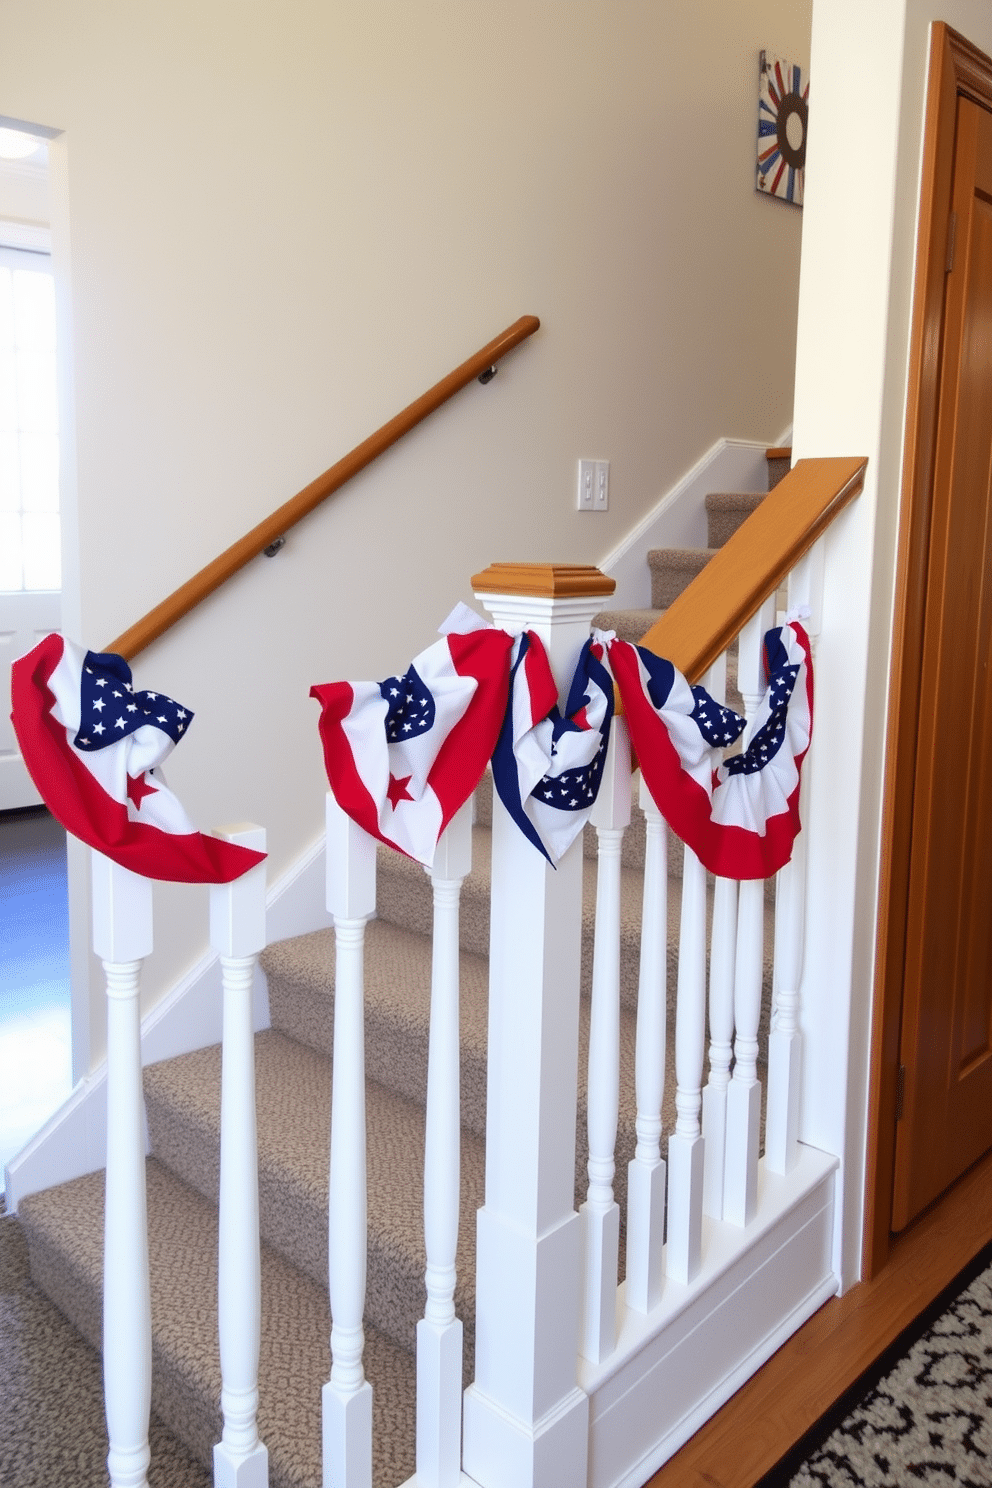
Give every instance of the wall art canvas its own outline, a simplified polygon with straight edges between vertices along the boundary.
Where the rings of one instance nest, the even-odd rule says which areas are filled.
[[[756,190],[801,206],[803,201],[807,136],[809,83],[800,67],[764,50],[760,55],[757,161]]]

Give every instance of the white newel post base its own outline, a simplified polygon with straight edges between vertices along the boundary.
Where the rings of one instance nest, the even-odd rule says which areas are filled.
[[[477,1216],[477,1319],[476,1380],[465,1393],[463,1464],[468,1477],[488,1488],[546,1488],[586,1482],[589,1400],[575,1384],[582,1253],[582,1221],[575,1212],[536,1241],[484,1207]],[[520,1346],[521,1336],[532,1339],[533,1353],[525,1358]]]
[[[582,874],[582,840],[574,841],[555,871],[523,836],[496,797],[493,804],[492,891],[485,1205],[478,1213],[476,1379],[465,1395],[463,1471],[485,1488],[554,1488],[587,1482],[589,1400],[577,1385],[583,1270],[582,1221],[574,1208]],[[563,704],[592,619],[613,583],[594,570],[496,564],[472,583],[496,624],[512,631],[534,629],[545,645]]]
[[[465,1470],[472,1482],[504,1488],[533,1488],[537,1485],[585,1484],[587,1478],[587,1442],[589,1427],[589,1398],[577,1386],[551,1412],[529,1426],[507,1414],[473,1385],[465,1394]]]
[[[93,947],[105,967],[107,1000],[107,1137],[103,1324],[105,1404],[109,1441],[107,1464],[112,1488],[146,1488],[150,1453],[148,1441],[151,1389],[151,1317],[145,1170],[144,1110],[140,1045],[140,975],[142,959],[152,951],[152,883],[92,851]]]
[[[455,1488],[462,1480],[459,1464],[461,1453],[462,1365],[463,1325],[457,1318],[446,1324],[437,1324],[422,1318],[417,1325],[417,1479],[438,1488]]]
[[[322,1434],[324,1483],[328,1485],[346,1485],[350,1488],[372,1488],[372,1386],[366,1379],[353,1393],[346,1395],[331,1381],[322,1386]]]

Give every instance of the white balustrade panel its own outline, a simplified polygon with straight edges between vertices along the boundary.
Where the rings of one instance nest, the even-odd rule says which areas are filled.
[[[105,1404],[109,1440],[108,1469],[112,1488],[146,1488],[150,1455],[148,1436],[151,1390],[151,1318],[146,1206],[144,1112],[141,1068],[139,995],[141,962],[153,949],[151,882],[119,866],[95,850],[91,853],[93,946],[105,969],[107,998],[107,1145],[104,1261],[103,1343]]]
[[[634,1159],[628,1164],[628,1199],[625,1298],[628,1307],[645,1314],[660,1300],[664,1280],[663,1258],[666,1164],[661,1156],[662,1106],[664,1096],[667,1034],[667,905],[668,889],[667,826],[641,778],[639,799],[646,818],[646,833],[635,1053],[636,1145]]]
[[[588,1066],[587,1113],[589,1153],[587,1199],[581,1207],[585,1263],[583,1314],[580,1347],[584,1356],[596,1363],[613,1351],[616,1342],[619,1235],[619,1208],[614,1198],[615,1151],[619,1106],[620,1016],[620,914],[622,841],[631,816],[631,765],[629,739],[625,721],[619,717],[613,723],[603,775],[591,819],[598,833],[597,892]]]
[[[331,1316],[331,1372],[322,1392],[323,1488],[372,1488],[372,1388],[364,1374],[363,1362],[367,1248],[367,1209],[364,1020],[364,945],[366,925],[375,910],[375,841],[344,814],[329,791],[327,798],[327,907],[335,922],[335,986],[329,1186],[329,1285]]]
[[[471,869],[473,801],[469,800],[453,819],[439,841],[431,872],[434,902],[432,979],[425,1136],[424,1204],[427,1300],[424,1317],[417,1326],[417,1383],[416,1482],[423,1488],[454,1488],[461,1480],[462,1322],[456,1317],[454,1301],[460,1192],[459,906],[462,882]]]
[[[253,989],[257,957],[266,942],[265,865],[261,863],[233,883],[210,886],[210,940],[220,956],[223,993],[223,1016],[219,1230],[218,1315],[224,1424],[222,1441],[213,1447],[214,1488],[268,1488],[268,1452],[257,1433],[258,1369],[261,1328],[261,1291],[253,1014]],[[265,829],[248,824],[217,829],[216,836],[258,852],[265,852]]]

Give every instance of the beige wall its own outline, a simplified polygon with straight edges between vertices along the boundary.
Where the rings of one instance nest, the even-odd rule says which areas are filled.
[[[76,457],[67,477],[69,545],[78,531],[78,584],[67,584],[67,628],[99,647],[262,516],[520,313],[538,313],[543,328],[486,389],[474,387],[294,535],[277,561],[260,560],[194,619],[139,660],[138,680],[171,692],[200,714],[168,777],[200,823],[252,818],[268,825],[274,871],[282,871],[319,828],[323,784],[309,683],[341,675],[382,675],[410,659],[480,567],[499,557],[597,562],[720,435],[772,440],[791,420],[800,212],[753,192],[758,50],[807,62],[810,0],[670,6],[650,0],[534,0],[263,4],[218,0],[157,6],[108,0],[1,0],[0,112],[64,130],[52,149],[56,236],[70,308]],[[206,935],[203,895],[164,893],[162,930],[149,977],[149,998],[190,961]],[[601,517],[574,512],[575,461],[582,455],[611,459],[611,511]],[[103,1047],[99,1031],[76,1051],[81,1068]]]
[[[819,1086],[808,1080],[804,1092],[804,1133],[811,1142],[845,1154],[844,1267],[848,1282],[857,1274],[860,1241],[883,760],[916,232],[930,21],[944,20],[992,54],[992,10],[981,0],[833,0],[817,0],[813,23],[811,65],[815,94],[804,224],[796,380],[795,455],[856,453],[870,456],[866,490],[829,535],[823,635],[817,666],[817,767],[810,813],[814,828],[831,835],[834,852],[814,876],[811,891],[830,907],[821,933],[807,948],[807,1038],[832,1051]],[[845,1081],[849,1094],[846,1114],[830,1097]]]

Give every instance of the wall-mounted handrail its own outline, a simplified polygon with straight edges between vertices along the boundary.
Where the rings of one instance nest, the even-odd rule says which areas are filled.
[[[132,659],[232,576],[429,415],[474,379],[482,377],[505,355],[540,328],[540,320],[534,316],[523,316],[475,353],[246,534],[114,640],[104,649]]]
[[[863,489],[867,460],[862,457],[830,457],[799,460],[643,637],[639,644],[671,661],[691,683],[698,682],[755,613],[850,500]]]

